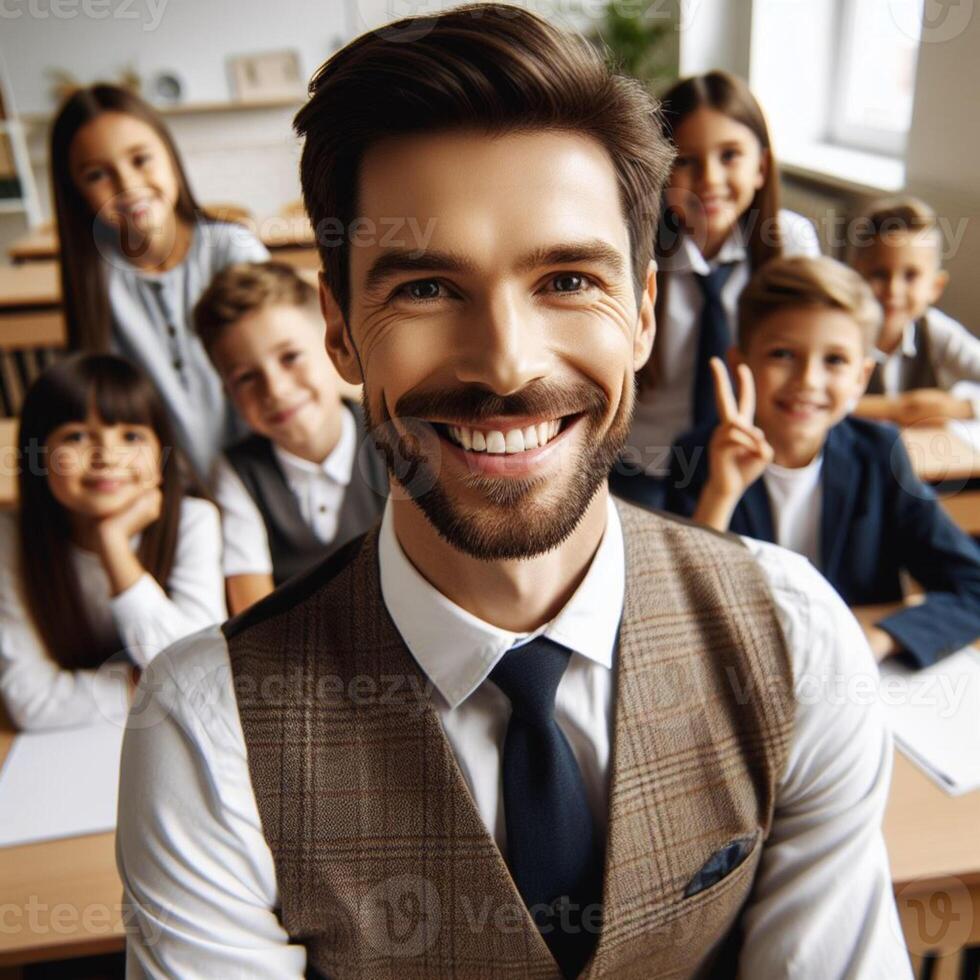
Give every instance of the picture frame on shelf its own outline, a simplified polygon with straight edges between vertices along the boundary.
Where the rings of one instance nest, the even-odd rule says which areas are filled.
[[[266,102],[292,98],[301,99],[305,93],[305,84],[298,50],[293,49],[236,56],[228,59],[228,63],[233,100],[239,102]]]

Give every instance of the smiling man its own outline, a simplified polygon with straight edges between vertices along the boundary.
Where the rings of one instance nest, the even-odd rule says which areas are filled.
[[[860,630],[832,591],[805,562],[772,546],[731,538],[612,502],[605,476],[623,444],[632,412],[634,374],[648,356],[654,331],[653,221],[670,159],[653,102],[636,83],[612,75],[587,46],[520,9],[488,4],[391,26],[353,42],[320,69],[296,127],[305,140],[301,173],[307,209],[321,234],[322,300],[330,355],[346,380],[364,384],[364,408],[393,480],[382,524],[242,617],[172,648],[145,673],[124,748],[118,845],[120,868],[135,923],[128,951],[135,976],[364,977],[888,977],[908,976],[880,832],[892,747],[875,703],[836,695],[875,669]],[[426,228],[425,240],[371,230]]]

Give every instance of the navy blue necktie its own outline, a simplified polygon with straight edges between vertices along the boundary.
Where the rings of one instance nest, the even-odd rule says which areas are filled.
[[[724,360],[733,340],[721,296],[722,290],[736,267],[732,262],[718,267],[705,276],[694,275],[704,297],[704,305],[701,317],[696,359],[692,411],[694,428],[716,424],[719,420],[710,365],[711,358],[716,356]]]
[[[512,711],[503,749],[502,778],[509,867],[519,892],[566,978],[576,977],[585,966],[598,940],[601,913],[603,857],[580,769],[569,744],[554,718],[556,692],[570,657],[570,650],[542,636],[507,652],[488,676],[511,701]]]

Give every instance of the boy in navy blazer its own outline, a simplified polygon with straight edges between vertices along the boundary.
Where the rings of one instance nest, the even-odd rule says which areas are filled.
[[[760,270],[742,294],[739,309],[739,344],[728,355],[740,386],[737,402],[722,362],[712,364],[721,423],[712,431],[691,432],[675,444],[665,508],[716,528],[775,542],[807,555],[851,607],[902,600],[901,572],[907,572],[927,591],[923,603],[903,608],[864,628],[878,659],[903,652],[920,668],[980,638],[980,548],[943,512],[932,491],[916,477],[896,427],[846,417],[865,388],[874,364],[870,356],[881,317],[869,288],[855,272],[829,258],[796,257],[773,260]]]

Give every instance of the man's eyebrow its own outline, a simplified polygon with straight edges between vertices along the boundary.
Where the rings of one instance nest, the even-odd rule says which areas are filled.
[[[520,258],[515,266],[519,272],[527,272],[539,267],[550,266],[573,265],[583,262],[608,266],[616,275],[622,275],[626,269],[623,254],[602,239],[592,239],[580,242],[564,243],[535,249]]]
[[[454,253],[446,251],[427,251],[395,249],[380,255],[372,264],[368,270],[365,279],[365,289],[371,291],[393,276],[405,272],[438,272],[463,273],[472,272],[475,267],[470,261]]]

